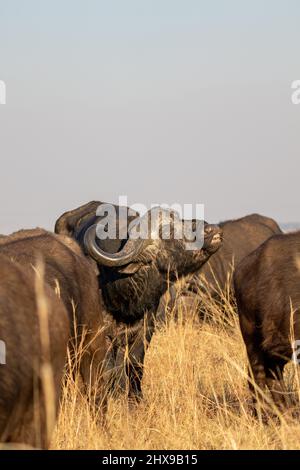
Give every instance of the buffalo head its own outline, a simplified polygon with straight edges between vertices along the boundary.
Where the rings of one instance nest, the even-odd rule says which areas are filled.
[[[220,227],[195,220],[191,221],[181,220],[176,212],[158,208],[150,211],[141,219],[136,218],[129,226],[127,236],[120,245],[118,251],[112,253],[105,248],[105,241],[97,237],[98,224],[94,223],[86,229],[83,240],[84,250],[98,264],[100,275],[100,286],[106,306],[116,319],[125,322],[131,323],[142,318],[146,311],[156,311],[161,295],[166,291],[169,282],[199,269],[220,246],[222,239],[222,233]]]

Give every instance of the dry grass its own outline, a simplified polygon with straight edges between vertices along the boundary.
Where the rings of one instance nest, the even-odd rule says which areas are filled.
[[[205,324],[195,319],[192,313],[183,321],[181,314],[176,322],[172,317],[166,325],[158,330],[154,336],[146,357],[143,387],[144,398],[140,403],[130,406],[124,398],[110,398],[105,429],[98,426],[85,399],[81,394],[78,378],[74,380],[69,377],[63,391],[62,407],[51,447],[55,449],[266,449],[300,449],[300,427],[299,418],[292,418],[290,414],[271,419],[267,422],[254,418],[251,412],[250,399],[246,381],[246,370],[247,364],[244,346],[241,337],[236,314],[227,299],[224,299],[226,314],[226,323],[220,308],[209,298],[206,307],[208,316],[213,319]],[[295,388],[295,370],[289,366],[287,373],[288,388]]]

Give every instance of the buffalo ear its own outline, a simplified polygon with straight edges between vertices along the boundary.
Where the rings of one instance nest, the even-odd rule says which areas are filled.
[[[142,267],[142,263],[137,262],[133,262],[123,267],[119,267],[118,270],[119,273],[124,274],[134,274]]]

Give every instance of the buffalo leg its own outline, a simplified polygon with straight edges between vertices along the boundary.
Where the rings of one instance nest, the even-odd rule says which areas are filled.
[[[263,354],[259,351],[252,347],[247,349],[250,366],[248,370],[249,379],[248,382],[249,388],[253,398],[253,399],[256,404],[258,392],[254,384],[262,390],[264,390],[267,384],[266,379],[266,373]]]
[[[273,400],[278,409],[282,409],[288,405],[287,401],[284,394],[285,390],[283,378],[283,369],[286,362],[278,358],[277,360],[273,359],[267,358],[266,363],[266,378],[267,386],[270,391]]]
[[[134,345],[128,343],[128,339],[124,336],[122,339],[122,344],[120,344],[120,339],[114,346],[114,360],[110,367],[112,366],[112,372],[110,382],[110,386],[113,392],[117,392],[125,393],[130,397],[140,398],[142,394],[141,385],[143,374],[143,365],[145,353],[145,348],[142,339],[138,339]]]
[[[284,397],[284,384],[282,375],[285,362],[281,360],[270,359],[266,353],[257,348],[253,344],[247,348],[250,365],[249,374],[249,388],[252,395],[254,404],[257,405],[257,398],[258,394],[256,388],[253,383],[253,379],[255,383],[262,391],[269,390],[274,403],[281,410],[286,404]],[[262,395],[260,398],[262,402],[264,402],[264,398]]]
[[[114,364],[111,382],[111,389],[127,393],[129,397],[141,398],[142,394],[142,389],[141,385],[143,374],[143,369],[145,353],[150,342],[154,331],[154,320],[152,315],[145,315],[144,319],[134,325],[126,326],[122,328],[114,339],[112,345],[112,355]]]
[[[142,391],[141,384],[143,375],[145,354],[154,332],[155,326],[155,322],[153,314],[149,313],[145,315],[142,325],[141,331],[139,331],[133,343],[130,351],[129,360],[128,378],[129,384],[129,396],[137,397],[137,398],[142,396]]]

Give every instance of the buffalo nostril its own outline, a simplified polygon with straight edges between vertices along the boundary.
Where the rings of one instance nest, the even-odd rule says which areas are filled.
[[[220,245],[222,241],[222,231],[218,225],[208,225],[205,227],[204,242],[204,248],[208,249]]]
[[[212,238],[211,243],[212,244],[214,245],[220,243],[222,241],[222,237],[220,233],[216,233]]]

